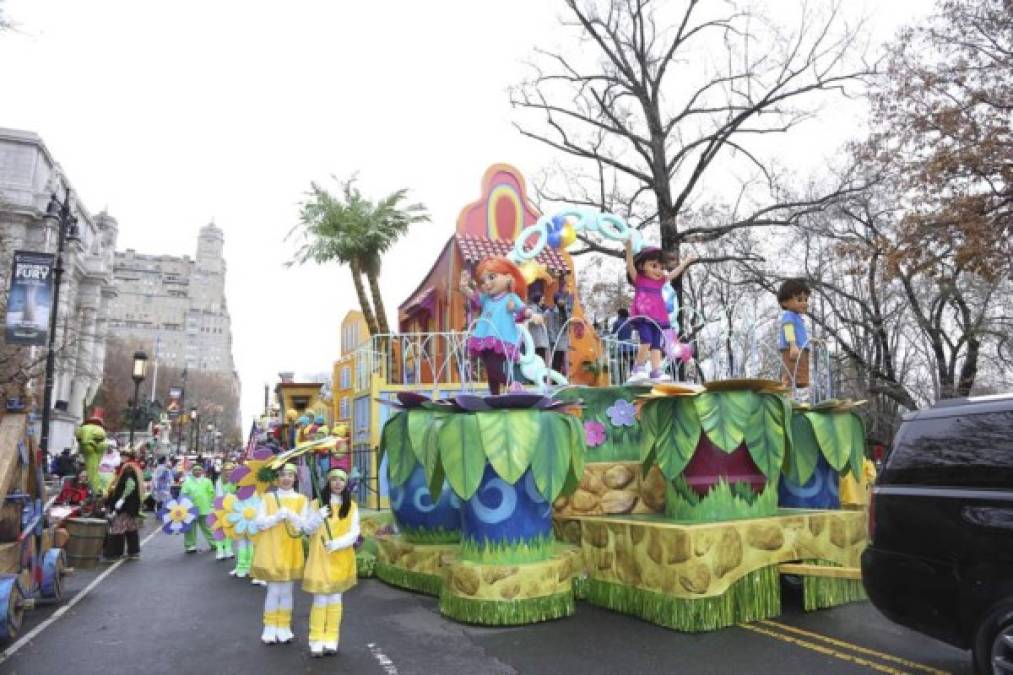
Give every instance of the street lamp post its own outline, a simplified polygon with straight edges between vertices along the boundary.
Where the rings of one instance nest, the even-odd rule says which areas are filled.
[[[198,411],[195,407],[190,410],[191,427],[191,431],[193,438],[192,442],[194,447],[193,451],[194,455],[199,454],[199,428],[200,416]]]
[[[177,432],[176,455],[180,454],[182,436],[183,432],[185,397],[187,374],[187,369],[185,364],[182,374],[182,383],[179,407],[179,413],[177,418],[178,426]]]
[[[214,424],[210,423],[207,426],[207,437],[208,441],[207,444],[210,448],[210,453],[213,457],[215,450]]]
[[[40,449],[43,457],[48,457],[52,397],[55,375],[55,338],[61,281],[64,270],[63,263],[64,246],[66,242],[79,240],[76,217],[71,214],[71,190],[66,187],[65,198],[61,204],[54,192],[51,197],[45,218],[56,220],[58,229],[57,255],[53,273],[54,288],[49,320],[48,344],[45,371],[44,394],[40,440]]]
[[[129,433],[128,447],[133,449],[134,433],[134,429],[137,419],[139,388],[141,382],[146,378],[147,356],[144,351],[135,351],[133,359],[132,377],[135,387],[133,405]]]

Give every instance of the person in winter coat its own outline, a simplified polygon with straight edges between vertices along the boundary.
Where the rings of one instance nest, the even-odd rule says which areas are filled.
[[[212,512],[215,496],[214,485],[204,474],[204,467],[196,462],[191,469],[191,473],[184,482],[181,489],[181,496],[189,497],[197,507],[199,515],[194,527],[184,534],[185,553],[195,553],[197,549],[197,529],[199,528],[210,548],[216,548],[212,533],[206,522],[206,516]]]
[[[105,558],[112,560],[120,558],[123,554],[125,542],[128,558],[137,560],[140,556],[140,544],[138,530],[138,521],[143,495],[144,483],[142,473],[133,450],[128,448],[121,455],[122,461],[108,491],[107,504],[111,505],[112,518],[106,545]]]

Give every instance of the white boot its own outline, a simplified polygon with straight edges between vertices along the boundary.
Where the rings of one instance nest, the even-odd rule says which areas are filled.
[[[323,649],[326,654],[336,654],[338,650],[338,643],[335,639],[334,641],[325,641],[323,644]]]
[[[295,637],[290,628],[284,627],[278,627],[277,630],[277,642],[282,643],[288,643],[292,641]]]
[[[261,636],[261,641],[268,645],[278,643],[278,628],[275,626],[265,626]]]
[[[319,657],[323,656],[324,652],[324,643],[319,641],[310,641],[309,644],[311,655],[314,657]]]

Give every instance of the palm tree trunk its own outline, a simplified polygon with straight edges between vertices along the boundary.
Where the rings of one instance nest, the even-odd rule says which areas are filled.
[[[358,262],[354,260],[350,262],[350,267],[353,283],[359,304],[371,336],[376,335],[380,332],[375,316],[364,286],[362,282],[362,271]]]
[[[369,283],[373,304],[376,310],[376,321],[381,333],[386,334],[390,334],[390,329],[388,324],[384,305],[378,283],[378,275],[376,269],[367,265],[365,268],[365,273]]]

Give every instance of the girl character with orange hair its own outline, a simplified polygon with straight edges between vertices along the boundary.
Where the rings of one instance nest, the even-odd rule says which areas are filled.
[[[460,289],[481,311],[474,330],[468,341],[468,352],[479,357],[486,368],[491,393],[497,395],[506,383],[508,363],[518,360],[520,335],[516,323],[529,318],[539,324],[541,320],[540,316],[531,317],[531,311],[525,307],[527,285],[521,270],[512,262],[505,257],[497,256],[483,259],[475,269],[473,280],[467,271],[462,272]]]

